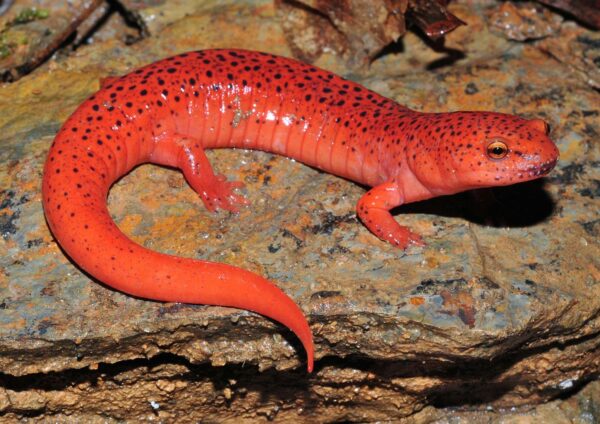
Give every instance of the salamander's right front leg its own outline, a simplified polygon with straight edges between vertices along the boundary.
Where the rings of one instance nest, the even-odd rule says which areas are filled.
[[[181,169],[188,183],[200,196],[207,209],[212,212],[218,209],[222,209],[234,212],[239,212],[239,206],[246,205],[250,203],[242,196],[234,193],[234,189],[243,187],[244,183],[237,181],[227,181],[225,176],[220,174],[215,175],[211,165],[201,145],[193,143],[182,143],[180,151],[177,158],[177,167]]]
[[[425,244],[419,235],[413,232],[407,227],[399,225],[394,219],[389,211],[395,207],[399,206],[405,202],[399,186],[393,182],[388,182],[375,187],[362,196],[357,205],[357,211],[358,215],[367,228],[374,234],[382,240],[386,241],[401,249],[405,249],[411,244],[422,246]]]

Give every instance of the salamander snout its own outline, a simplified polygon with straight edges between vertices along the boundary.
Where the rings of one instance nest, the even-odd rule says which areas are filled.
[[[510,138],[508,143],[510,146],[507,155],[512,156],[508,159],[507,168],[518,181],[525,181],[541,177],[547,175],[555,166],[559,157],[559,153],[558,149],[554,143],[549,137],[550,128],[547,123],[539,119],[535,119],[528,121],[524,120],[525,124]]]
[[[555,166],[557,162],[558,157],[554,157],[542,162],[538,161],[534,164],[530,165],[524,164],[520,168],[521,172],[531,178],[525,178],[528,179],[532,179],[544,176],[548,174]]]

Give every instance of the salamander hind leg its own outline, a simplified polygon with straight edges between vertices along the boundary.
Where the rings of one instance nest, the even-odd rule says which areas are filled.
[[[238,212],[240,207],[249,204],[245,197],[235,193],[235,189],[244,187],[244,183],[237,181],[228,181],[224,175],[220,174],[215,174],[209,161],[201,145],[194,143],[180,143],[181,148],[177,158],[177,167],[181,169],[188,183],[200,196],[207,209],[213,212],[219,209],[227,210],[233,212]]]
[[[405,249],[412,244],[419,246],[424,246],[425,244],[419,235],[413,232],[407,227],[399,225],[388,211],[404,203],[403,196],[399,187],[395,182],[388,182],[375,187],[362,196],[357,205],[357,213],[361,220],[370,231],[383,241],[386,241],[401,249]]]

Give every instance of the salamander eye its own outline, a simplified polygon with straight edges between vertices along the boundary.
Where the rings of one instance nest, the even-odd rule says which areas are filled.
[[[492,159],[502,159],[507,155],[508,151],[508,146],[503,141],[495,140],[488,144],[487,149],[487,155]]]

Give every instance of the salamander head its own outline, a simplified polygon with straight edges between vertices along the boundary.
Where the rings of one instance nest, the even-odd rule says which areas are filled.
[[[513,115],[485,112],[457,112],[443,115],[433,126],[432,134],[440,134],[438,147],[427,153],[432,175],[428,176],[417,172],[417,177],[426,185],[439,186],[441,192],[450,193],[474,188],[509,185],[538,178],[547,174],[555,167],[559,154],[558,149],[549,137],[550,128],[543,120],[537,119],[528,120]],[[437,126],[443,128],[438,131]]]

